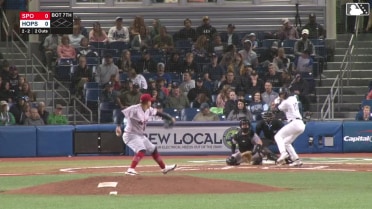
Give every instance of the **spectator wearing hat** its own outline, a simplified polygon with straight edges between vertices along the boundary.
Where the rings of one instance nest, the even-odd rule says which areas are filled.
[[[164,82],[164,87],[170,88],[171,86],[172,80],[171,76],[167,73],[165,71],[165,64],[161,62],[160,61],[157,65],[157,72],[155,76],[155,79],[162,78],[164,79],[165,83]]]
[[[80,17],[78,16],[74,16],[74,20],[73,24],[78,26],[78,29],[81,34],[85,37],[88,38],[89,36],[87,29],[82,25],[82,22]]]
[[[301,29],[308,29],[309,33],[308,38],[311,39],[324,39],[326,34],[323,26],[316,22],[316,16],[314,13],[310,13],[309,16],[309,22]]]
[[[233,45],[238,46],[240,45],[239,41],[239,37],[237,33],[235,33],[235,25],[233,24],[228,24],[227,27],[227,32],[221,34],[221,40],[222,42],[227,44],[228,46]]]
[[[210,107],[208,103],[202,103],[200,106],[200,111],[196,114],[192,120],[193,121],[220,121],[218,115],[210,111]]]
[[[62,115],[63,107],[61,104],[56,104],[54,111],[54,112],[49,115],[48,120],[48,125],[66,125],[68,124],[68,120],[66,116],[64,115]]]
[[[204,93],[209,100],[211,99],[211,93],[208,89],[204,87],[203,82],[204,84],[204,81],[202,77],[198,77],[196,80],[195,85],[195,87],[191,89],[190,90],[187,95],[189,101],[195,101],[197,97],[200,93]]]
[[[168,61],[166,62],[165,71],[168,72],[180,73],[182,68],[183,61],[181,57],[179,52],[177,51],[173,51]]]
[[[177,84],[173,84],[172,87],[170,94],[166,99],[165,102],[165,107],[168,108],[174,108],[179,110],[190,107],[190,104],[188,99],[181,91],[178,85]]]
[[[295,40],[299,38],[299,36],[296,28],[293,26],[288,18],[283,18],[282,21],[282,25],[279,30],[278,33],[278,37],[280,40],[284,40],[288,39]]]
[[[250,65],[253,69],[257,67],[258,65],[258,59],[257,55],[252,49],[252,42],[249,40],[245,40],[244,43],[244,49],[240,50],[239,52],[242,56],[244,64],[246,65]]]
[[[215,33],[216,35],[217,33],[217,31],[215,27],[211,26],[210,22],[210,18],[208,16],[204,16],[202,19],[202,23],[198,28],[197,26],[196,32],[197,38],[202,35],[205,35],[208,41],[212,40]]]
[[[303,29],[302,32],[301,39],[297,40],[295,43],[294,48],[294,52],[296,56],[301,56],[301,55],[305,50],[309,52],[310,52],[311,55],[315,55],[315,49],[313,45],[313,44],[308,37],[309,33],[309,30],[307,29]]]
[[[22,118],[23,106],[27,103],[28,98],[24,97],[20,96],[22,97],[17,97],[15,104],[13,104],[10,108],[9,112],[11,112],[15,118],[15,123],[19,125],[22,125],[21,116]]]
[[[187,72],[183,73],[183,80],[179,86],[180,89],[182,93],[186,96],[187,96],[190,90],[194,88],[195,88],[195,80],[192,79],[190,72]]]
[[[113,58],[111,54],[107,53],[104,56],[104,62],[98,66],[95,76],[95,80],[102,86],[108,82],[110,81],[112,75],[116,75],[119,76],[119,70],[117,66],[113,63]]]
[[[117,100],[118,94],[118,92],[114,90],[114,84],[111,82],[109,82],[105,84],[100,96],[100,101],[103,102],[110,103],[114,104]]]
[[[108,32],[108,41],[111,42],[122,42],[129,43],[130,38],[129,35],[129,31],[127,27],[123,26],[123,18],[121,17],[116,17],[115,20],[115,26],[111,27]]]
[[[117,98],[117,103],[121,109],[124,109],[132,105],[137,104],[140,102],[140,98],[142,94],[141,94],[140,90],[140,86],[137,84],[133,83],[132,88],[131,90],[125,92],[120,94]]]
[[[38,112],[44,123],[45,124],[47,124],[49,115],[49,113],[46,109],[45,103],[42,101],[41,100],[38,104],[37,108],[38,110]]]
[[[89,33],[89,41],[92,42],[106,42],[108,41],[108,37],[104,29],[101,28],[101,24],[98,22],[94,22],[93,25],[92,29]]]
[[[24,125],[29,126],[38,126],[45,125],[44,121],[43,120],[40,116],[38,112],[38,109],[36,108],[31,108],[30,113],[31,113],[30,116],[25,119],[24,124]]]
[[[196,31],[192,26],[192,21],[188,18],[186,18],[183,23],[184,23],[184,27],[181,29],[174,35],[175,41],[178,40],[189,40],[193,42],[195,42],[197,38]]]
[[[154,37],[153,40],[153,48],[162,50],[166,52],[170,52],[174,47],[173,38],[172,36],[167,34],[167,30],[165,26],[161,26],[160,29],[159,34]]]
[[[252,33],[247,34],[242,38],[242,42],[244,45],[244,41],[248,39],[249,40],[252,42],[252,49],[254,49],[258,47],[258,43],[257,39],[256,34],[252,32]]]
[[[225,75],[226,71],[225,70],[218,62],[218,58],[216,54],[212,54],[212,56],[209,64],[204,66],[203,72],[205,77],[207,73],[207,78],[211,80],[214,84],[212,85],[214,86],[213,88],[217,87],[218,83],[223,81],[225,79]],[[206,79],[204,76],[204,80]]]
[[[172,84],[167,86],[166,84],[166,80],[164,78],[160,77],[158,78],[156,78],[156,89],[158,90],[159,94],[159,96],[160,96],[164,95],[164,99],[163,97],[159,97],[161,98],[161,100],[165,100],[166,97],[169,96],[170,91]],[[172,83],[176,84],[175,82]]]
[[[8,103],[6,101],[2,100],[1,102],[0,100],[0,108],[1,106],[0,113],[0,126],[2,126],[15,125],[16,123],[14,115],[8,110],[9,108]]]
[[[135,69],[131,68],[133,69],[130,69],[128,73],[128,77],[132,80],[133,84],[138,84],[140,86],[140,90],[143,91],[148,89],[148,85],[146,80],[144,76],[141,74],[137,74]]]
[[[144,73],[153,73],[157,72],[157,64],[151,56],[151,55],[147,49],[143,49],[142,53],[142,57],[136,64],[136,72],[139,73],[143,74]]]

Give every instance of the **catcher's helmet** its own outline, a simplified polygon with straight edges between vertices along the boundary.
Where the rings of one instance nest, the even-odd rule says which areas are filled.
[[[288,98],[290,95],[291,94],[289,89],[284,87],[282,88],[280,88],[279,90],[279,94],[281,97],[282,95],[284,99]]]
[[[239,165],[237,162],[236,158],[232,156],[228,156],[230,157],[226,158],[226,164],[229,165],[233,166],[238,165]]]
[[[241,129],[243,125],[248,125],[248,128],[252,127],[251,126],[250,121],[247,119],[243,119],[241,120],[240,121],[240,127]]]

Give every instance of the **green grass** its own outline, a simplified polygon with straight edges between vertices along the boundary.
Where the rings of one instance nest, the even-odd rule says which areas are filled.
[[[297,209],[335,208],[340,209],[363,209],[370,208],[372,204],[371,192],[372,188],[371,176],[370,172],[336,172],[324,171],[320,172],[304,171],[280,172],[275,173],[269,172],[228,172],[210,172],[206,173],[192,172],[186,174],[198,177],[223,179],[261,184],[277,187],[286,188],[287,190],[280,192],[252,193],[225,194],[169,195],[147,195],[103,196],[96,195],[74,196],[39,195],[15,195],[0,193],[0,209],[7,209],[89,209],[120,209],[124,208],[147,209],[195,209],[247,209],[257,208],[262,209],[270,208]],[[68,167],[77,167],[121,165],[128,165],[128,159],[123,160],[75,161],[61,161],[7,162],[0,162],[0,174],[7,168],[7,172],[17,172],[11,169],[21,170],[38,169],[46,170]],[[91,176],[96,174],[61,174],[57,175],[13,176],[0,176],[0,191],[9,190],[60,181],[64,181]],[[147,159],[140,164],[153,164],[152,159]],[[175,172],[170,175],[185,175],[185,173],[179,173]],[[187,163],[187,160],[179,160],[176,162]]]

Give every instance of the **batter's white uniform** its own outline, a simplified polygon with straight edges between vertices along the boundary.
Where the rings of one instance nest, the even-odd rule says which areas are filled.
[[[151,107],[144,112],[140,104],[136,104],[138,105],[133,105],[128,107],[122,111],[124,115],[127,122],[125,126],[124,133],[122,137],[125,144],[128,146],[136,153],[141,150],[145,150],[150,153],[153,153],[156,147],[155,145],[151,143],[149,139],[144,135],[147,123],[151,117],[156,115],[157,111],[156,109]]]
[[[297,154],[292,145],[292,144],[299,135],[303,133],[305,129],[305,125],[302,119],[301,114],[299,110],[299,103],[296,96],[289,96],[287,99],[283,100],[281,104],[278,107],[278,109],[284,112],[288,121],[286,125],[278,131],[274,138],[277,144],[280,153],[284,153],[287,151],[293,161],[297,160],[299,158]]]

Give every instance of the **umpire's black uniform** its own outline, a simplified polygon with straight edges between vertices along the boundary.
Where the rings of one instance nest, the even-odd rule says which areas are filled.
[[[281,120],[275,119],[274,119],[270,122],[264,120],[260,120],[256,125],[256,129],[255,131],[258,136],[261,136],[261,132],[263,132],[263,137],[261,137],[262,143],[263,141],[263,146],[266,147],[272,144],[276,144],[275,141],[274,137],[277,132],[284,126],[284,124]]]

